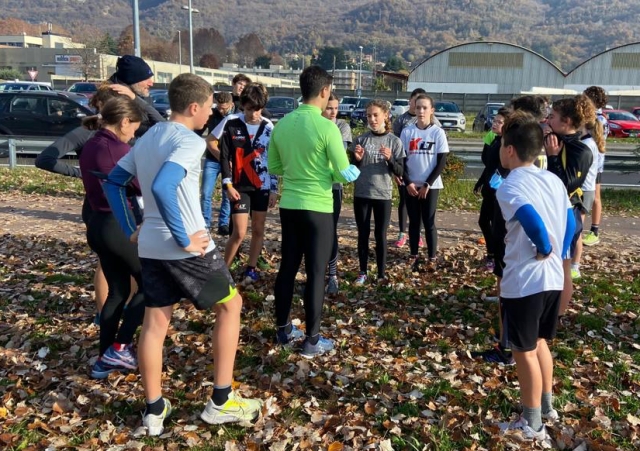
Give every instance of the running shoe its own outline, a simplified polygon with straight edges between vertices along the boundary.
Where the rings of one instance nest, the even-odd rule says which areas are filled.
[[[334,345],[332,340],[323,337],[319,337],[317,344],[313,345],[310,343],[308,338],[304,340],[303,347],[301,352],[301,356],[308,359],[313,359],[315,356],[327,353],[334,349]]]
[[[119,366],[111,365],[99,359],[99,360],[95,362],[91,369],[91,377],[94,379],[103,379],[107,378],[109,374],[116,371],[120,371],[125,372],[129,369]]]
[[[424,247],[424,244],[422,236],[420,236],[418,245],[420,248]]]
[[[171,414],[172,410],[171,404],[168,399],[163,399],[164,403],[164,407],[163,412],[159,415],[149,414],[145,413],[143,417],[143,425],[146,429],[149,436],[158,436],[162,434],[164,430],[164,420]]]
[[[285,345],[289,344],[293,341],[298,340],[304,337],[304,333],[293,324],[291,332],[287,334],[282,328],[278,328],[276,332],[276,340],[278,344]]]
[[[404,233],[400,233],[398,239],[395,243],[395,247],[400,248],[401,248],[406,244],[407,240],[407,238],[405,234]]]
[[[599,236],[594,233],[593,231],[590,231],[584,235],[582,239],[583,245],[588,246],[592,246],[598,244],[600,241]]]
[[[355,282],[356,287],[357,286],[360,286],[364,285],[367,280],[367,276],[365,273],[361,272],[357,278]]]
[[[259,273],[253,268],[249,268],[245,270],[244,276],[245,280],[249,279],[253,282],[257,282],[260,278]]]
[[[210,398],[199,417],[208,424],[219,424],[252,421],[258,417],[262,406],[262,401],[257,399],[243,398],[233,392],[232,391],[227,400],[223,405],[219,406],[214,403]]]
[[[528,424],[527,420],[522,416],[520,416],[519,419],[508,424],[504,430],[505,432],[508,430],[519,430],[523,432],[524,437],[530,440],[536,439],[537,440],[544,440],[550,438],[546,431],[544,424],[540,430],[541,431],[534,431]]]
[[[133,370],[137,369],[138,365],[137,359],[133,351],[133,347],[130,345],[125,346],[123,350],[119,351],[115,349],[112,344],[105,352],[102,357],[102,360],[106,363],[110,365],[118,367],[123,367],[128,369]]]
[[[551,409],[550,411],[546,413],[542,413],[542,419],[548,420],[551,421],[556,421],[559,419],[559,415],[557,411],[555,409]]]
[[[482,358],[485,362],[490,363],[496,363],[502,365],[506,365],[510,366],[516,364],[511,353],[503,350],[498,346],[496,346],[491,349],[486,351],[478,352],[471,352],[471,356],[475,358]]]
[[[339,284],[337,276],[330,276],[326,287],[326,293],[330,295],[334,295],[338,294],[339,290]]]

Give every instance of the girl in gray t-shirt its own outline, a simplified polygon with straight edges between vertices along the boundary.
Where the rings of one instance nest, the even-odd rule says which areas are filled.
[[[386,237],[389,224],[392,205],[393,176],[402,177],[405,153],[400,139],[391,133],[388,102],[373,100],[367,106],[367,118],[369,131],[355,139],[351,147],[352,159],[361,172],[355,183],[354,192],[354,210],[358,233],[358,252],[360,273],[355,283],[362,286],[367,279],[367,266],[371,216],[373,211],[374,221],[374,233],[376,244],[377,276],[379,281],[386,278],[385,270],[387,253],[387,242]]]

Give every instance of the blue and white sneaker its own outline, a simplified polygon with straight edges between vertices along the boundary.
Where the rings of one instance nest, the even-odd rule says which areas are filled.
[[[304,333],[294,325],[292,325],[292,331],[288,334],[282,329],[278,327],[276,334],[276,339],[278,344],[285,345],[289,344],[293,341],[299,340],[304,337]]]
[[[91,377],[94,379],[103,379],[107,378],[109,374],[115,371],[127,371],[127,369],[119,366],[111,365],[107,363],[100,359],[93,364],[91,371]]]
[[[309,341],[309,338],[305,339],[301,353],[301,356],[308,359],[312,359],[317,356],[323,354],[327,353],[334,349],[334,344],[332,340],[320,336],[316,345],[312,345]]]
[[[245,271],[244,276],[245,280],[250,279],[251,282],[257,282],[260,278],[259,274],[256,269],[250,268]]]
[[[105,352],[102,357],[102,360],[106,363],[113,366],[117,366],[132,370],[137,369],[138,365],[137,359],[134,353],[131,345],[127,345],[123,350],[117,351],[112,344]]]

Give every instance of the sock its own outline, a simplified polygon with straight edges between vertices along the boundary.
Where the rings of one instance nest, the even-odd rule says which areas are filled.
[[[523,417],[527,420],[529,426],[536,432],[540,431],[543,425],[541,415],[541,407],[531,408],[526,406],[522,406],[524,407],[523,413]]]
[[[117,351],[122,351],[126,348],[126,344],[116,343],[115,343],[111,346]]]
[[[311,336],[307,336],[307,340],[310,344],[315,346],[318,343],[320,336],[321,335],[317,334],[312,337]]]
[[[574,270],[579,271],[580,265],[579,263],[572,263],[571,266],[571,270]]]
[[[165,404],[162,396],[159,397],[151,401],[147,401],[146,406],[145,415],[151,414],[156,415],[160,415],[164,412]]]
[[[226,403],[230,394],[232,390],[231,384],[223,387],[216,386],[214,385],[213,393],[211,398],[214,404],[218,406],[221,406]]]
[[[594,233],[594,235],[598,236],[599,228],[599,224],[593,224],[592,223],[590,231]]]
[[[552,396],[552,392],[546,393],[542,392],[541,405],[541,412],[545,414],[549,413],[552,409],[553,411],[553,406],[552,402],[553,400]]]

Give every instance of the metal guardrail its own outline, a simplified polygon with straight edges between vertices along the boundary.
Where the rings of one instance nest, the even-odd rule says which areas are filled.
[[[0,162],[0,166],[8,166],[13,169],[18,166],[18,156],[29,158],[29,164],[23,166],[32,166],[36,156],[42,152],[47,146],[51,145],[54,141],[50,139],[43,139],[31,137],[18,137],[4,138],[0,137],[0,159],[8,158],[8,164]],[[636,146],[631,144],[610,143],[608,147],[605,162],[605,171],[626,173],[633,172],[640,172],[640,158],[632,154]],[[451,151],[460,156],[470,169],[483,168],[481,161],[482,142],[478,140],[474,141],[467,140],[451,139],[449,143]],[[73,157],[76,153],[70,152],[67,156]]]

